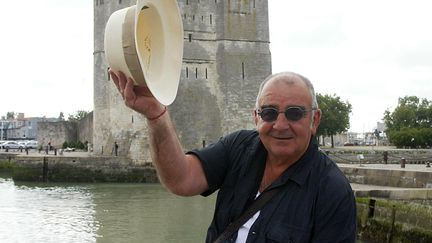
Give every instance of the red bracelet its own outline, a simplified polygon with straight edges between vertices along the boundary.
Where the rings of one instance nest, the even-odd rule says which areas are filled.
[[[146,118],[150,121],[155,120],[159,118],[166,113],[167,109],[166,105],[165,107],[164,105],[164,110],[161,112],[162,113],[158,115],[158,116],[150,118]]]

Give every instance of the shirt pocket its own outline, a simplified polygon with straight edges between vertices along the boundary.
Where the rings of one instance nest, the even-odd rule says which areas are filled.
[[[270,225],[266,235],[266,241],[264,242],[271,243],[298,243],[309,242],[311,233],[310,232],[310,228],[302,228],[297,226],[285,224],[273,224],[275,225]]]

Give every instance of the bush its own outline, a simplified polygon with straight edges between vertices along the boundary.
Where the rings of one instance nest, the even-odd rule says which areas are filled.
[[[70,142],[65,141],[62,146],[63,149],[66,149],[67,147],[71,148],[82,149],[86,149],[86,146],[80,141],[68,141]]]
[[[74,148],[81,149],[85,149],[85,145],[80,141],[77,141],[76,143],[76,147]]]
[[[389,139],[392,144],[399,148],[405,147],[414,148],[426,148],[432,145],[432,128],[402,128],[401,130],[395,131],[389,131]]]

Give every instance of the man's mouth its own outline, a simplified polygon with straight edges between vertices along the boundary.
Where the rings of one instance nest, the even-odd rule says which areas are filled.
[[[293,139],[293,136],[289,135],[272,135],[273,138],[280,140],[288,140]]]

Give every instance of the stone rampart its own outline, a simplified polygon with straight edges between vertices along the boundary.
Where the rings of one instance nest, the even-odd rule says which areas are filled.
[[[83,143],[87,142],[92,143],[93,139],[93,112],[91,112],[88,114],[78,122],[77,127],[77,140],[82,142]]]
[[[136,165],[131,159],[124,157],[110,157],[106,156],[100,157],[75,157],[53,156],[28,156],[4,155],[0,156],[0,160],[10,162],[12,169],[12,176],[14,180],[19,181],[63,182],[131,182],[140,183],[138,182],[154,183],[158,182],[157,174],[154,168],[150,164],[140,165]]]
[[[49,142],[53,146],[60,149],[65,141],[77,141],[77,123],[73,122],[63,121],[57,122],[38,122],[38,142],[39,146],[46,146]]]

